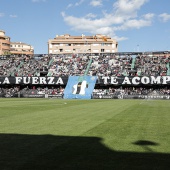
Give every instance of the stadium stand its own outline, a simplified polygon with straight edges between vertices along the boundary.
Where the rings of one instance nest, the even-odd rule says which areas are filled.
[[[8,77],[10,79],[18,77],[45,77],[46,79],[49,77],[60,77],[68,79],[69,76],[80,76],[84,74],[91,76],[97,76],[98,78],[93,94],[96,95],[102,94],[105,95],[114,95],[118,94],[127,95],[146,95],[150,94],[155,91],[157,95],[169,95],[169,86],[170,78],[167,76],[170,76],[170,52],[165,52],[145,53],[139,52],[137,53],[122,53],[100,54],[70,54],[54,55],[50,54],[40,55],[36,55],[33,57],[27,55],[19,56],[12,56],[14,55],[0,57],[0,92],[1,96],[8,94],[13,94],[10,96],[17,96],[18,91],[21,94],[27,93],[23,90],[27,87],[27,92],[30,91],[29,94],[38,94],[46,92],[42,94],[52,94],[51,92],[57,91],[61,88],[64,89],[66,85],[67,81],[63,83],[53,84],[48,84],[39,83],[35,84],[27,83],[17,83],[19,84],[4,81],[4,77]],[[159,85],[159,79],[156,86],[155,84],[149,85],[145,85],[148,83],[144,83],[137,86],[133,84],[125,84],[127,85],[120,84],[116,85],[113,83],[104,83],[103,77],[117,77],[118,79],[122,79],[125,77],[152,77],[150,76],[159,77],[157,76],[166,77],[163,81],[167,83]],[[87,64],[91,59],[91,62],[87,74],[86,72]],[[45,90],[46,88],[50,89],[50,93]],[[135,83],[139,79],[134,79]],[[62,90],[62,96],[64,91]]]

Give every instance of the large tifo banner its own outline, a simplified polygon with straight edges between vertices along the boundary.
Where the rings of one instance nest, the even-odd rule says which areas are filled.
[[[70,76],[67,83],[66,87],[64,91],[64,99],[91,99],[93,90],[94,90],[94,88],[97,78],[96,76]]]

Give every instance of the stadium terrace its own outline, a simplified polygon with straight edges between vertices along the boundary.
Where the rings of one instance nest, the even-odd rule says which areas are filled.
[[[33,56],[31,55],[0,55],[0,97],[42,97],[40,98],[49,97],[79,99],[105,98],[116,99],[138,98],[141,99],[145,98],[162,99],[169,99],[170,93],[170,51],[161,51],[159,52],[144,52],[98,53],[93,53],[89,54],[85,53],[71,54],[38,54]]]

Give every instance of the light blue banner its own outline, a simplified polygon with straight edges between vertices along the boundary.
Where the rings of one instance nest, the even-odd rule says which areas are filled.
[[[92,94],[97,78],[97,76],[70,76],[67,83],[66,87],[64,91],[64,99],[91,99]]]

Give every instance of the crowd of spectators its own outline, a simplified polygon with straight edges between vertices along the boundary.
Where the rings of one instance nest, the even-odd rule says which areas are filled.
[[[19,56],[21,57],[16,56],[12,56],[8,58],[5,60],[1,60],[0,63],[0,76],[40,76],[40,70],[47,70],[47,66],[51,57],[47,55],[43,57],[40,58],[40,60],[38,60],[30,56],[26,55],[24,56]]]
[[[135,66],[136,71],[137,69],[137,75],[142,75],[142,76],[144,75],[149,76],[147,75],[154,76],[167,76],[165,75],[169,74],[170,59],[169,55],[167,58],[165,55],[157,56],[152,56],[152,57],[144,55],[140,55],[136,57]]]
[[[28,87],[24,89],[23,88],[24,93],[29,94],[41,94],[45,95],[43,94],[54,95],[59,94],[63,95],[64,91],[64,88],[63,87],[53,88],[55,87],[48,88],[50,87],[37,87],[33,86],[33,88],[28,88]]]
[[[62,96],[64,92],[64,88],[62,87],[56,87],[58,88],[50,87],[52,88],[46,87],[36,87],[34,86],[31,88],[27,86],[27,87],[20,89],[20,87],[18,86],[14,87],[10,87],[0,88],[0,95],[2,95],[6,97],[18,97],[19,95],[26,94],[30,95],[34,94],[35,95],[39,94],[46,95],[44,94],[53,95],[60,95]]]
[[[93,91],[93,95],[125,95],[123,96],[132,95],[153,95],[151,96],[158,95],[170,95],[170,88],[154,88],[136,87],[131,87],[121,88],[123,87],[115,88],[111,88],[111,87],[107,89],[94,89]],[[64,92],[64,88],[63,87],[53,88],[55,87],[50,88],[46,87],[31,87],[33,88],[26,87],[20,90],[20,88],[18,87],[13,87],[7,88],[0,88],[0,95],[2,95],[2,94],[6,97],[18,97],[18,95],[26,94],[33,95],[38,95],[36,94],[45,95],[45,94],[52,95],[59,95],[63,96]]]
[[[170,88],[153,88],[137,87],[128,87],[124,88],[120,87],[121,88],[117,88],[101,89],[94,89],[93,91],[93,95],[170,95]]]
[[[18,96],[19,91],[20,91],[19,87],[8,87],[10,88],[6,87],[4,88],[0,88],[0,95],[4,95],[6,97],[11,97]]]
[[[57,76],[63,76],[76,75],[80,75],[84,74],[87,67],[87,65],[90,60],[90,58],[92,58],[92,62],[90,68],[89,67],[89,72],[88,74],[92,76],[118,76],[125,75],[128,70],[131,70],[132,58],[131,56],[122,56],[122,57],[114,55],[105,55],[107,56],[101,55],[96,56],[80,55],[74,55],[72,56],[71,56],[64,58],[62,56],[54,58],[54,62],[52,64],[49,69],[50,75]]]
[[[39,57],[22,56],[18,57],[14,57],[12,56],[5,60],[0,60],[0,76],[40,76],[43,72],[47,73],[47,76],[63,76],[76,75],[80,75],[84,74],[88,64],[88,63],[92,57],[92,62],[88,73],[89,75],[102,76],[144,76],[142,75],[149,76],[164,76],[170,74],[170,56],[163,55],[157,56],[159,55],[153,55],[153,56],[141,54],[136,56],[132,55],[121,55],[121,56],[113,54],[107,55],[96,55],[76,54],[64,55],[42,55]]]

